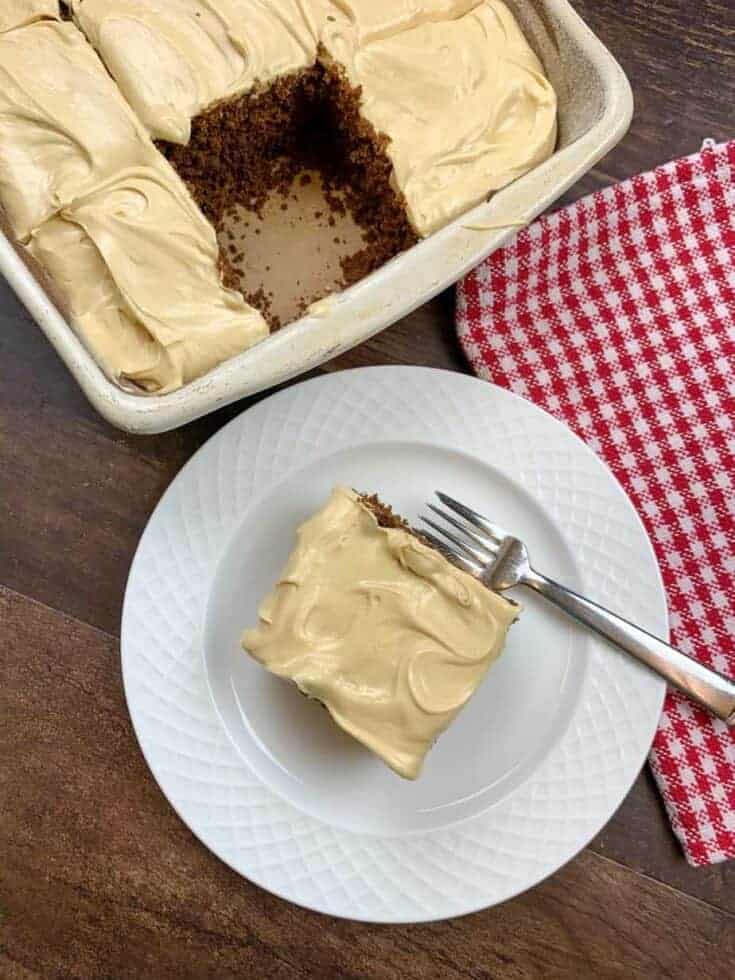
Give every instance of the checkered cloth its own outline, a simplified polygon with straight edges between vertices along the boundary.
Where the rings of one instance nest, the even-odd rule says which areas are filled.
[[[735,677],[735,222],[735,142],[717,146],[708,141],[701,152],[599,192],[528,227],[457,286],[457,324],[462,345],[476,373],[527,398],[568,424],[604,459],[631,496],[651,535],[667,588],[674,645],[712,667]],[[735,733],[674,691],[669,693],[650,759],[672,823],[691,864],[704,865],[735,857]]]

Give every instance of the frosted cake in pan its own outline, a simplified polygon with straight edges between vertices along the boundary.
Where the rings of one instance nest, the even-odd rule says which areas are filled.
[[[273,291],[252,278],[258,239],[244,231],[281,198],[283,208],[315,185],[325,204],[299,220],[320,224],[340,249],[338,273],[326,291],[349,285],[541,162],[553,152],[556,135],[556,95],[508,8],[499,0],[74,0],[61,8],[49,0],[5,4],[0,15],[0,204],[13,235],[53,278],[66,302],[72,323],[107,374],[122,386],[145,394],[170,392],[262,339],[282,322]],[[305,285],[299,309],[321,297]],[[345,215],[353,235],[341,237]]]
[[[244,650],[269,671],[296,684],[303,693],[323,704],[337,724],[373,752],[402,777],[416,780],[432,745],[461,712],[503,650],[508,630],[519,614],[519,607],[455,566],[377,498],[337,486],[325,507],[299,528],[297,543],[275,588],[260,606],[258,626],[243,633]]]

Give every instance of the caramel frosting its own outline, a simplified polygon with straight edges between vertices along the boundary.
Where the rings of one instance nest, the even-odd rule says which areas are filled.
[[[240,294],[222,287],[219,270],[219,250],[215,234],[176,174],[151,141],[90,46],[72,24],[42,21],[0,35],[0,201],[16,236],[59,284],[71,310],[73,325],[103,368],[116,382],[147,392],[168,393],[264,338],[269,331],[261,315],[246,304]]]
[[[483,4],[484,0],[334,0],[333,7],[341,16],[326,17],[322,38],[330,49],[340,36],[350,44],[363,45],[370,42],[388,37],[428,22],[441,22],[458,18]]]
[[[108,75],[95,52],[71,23],[40,21],[0,35],[0,199],[15,236],[25,242],[32,230],[69,203],[129,165],[155,164],[160,155]]]
[[[191,119],[207,107],[250,90],[256,83],[265,84],[282,75],[315,64],[320,19],[316,14],[326,2],[291,0],[72,0],[72,9],[77,23],[96,47],[118,85],[153,137],[184,144],[189,141]]]
[[[275,589],[260,606],[258,627],[243,633],[243,648],[258,662],[278,676],[294,681],[303,693],[322,702],[339,725],[385,761],[401,777],[417,779],[427,751],[471,697],[504,647],[507,631],[517,616],[519,607],[486,588],[406,530],[380,527],[374,515],[353,491],[338,486],[325,507],[298,530],[298,542]]]
[[[557,100],[553,89],[510,11],[500,0],[412,3],[408,0],[396,5],[372,0],[351,0],[340,5],[352,8],[350,26],[334,24],[325,44],[333,57],[345,66],[350,82],[362,90],[362,113],[375,129],[391,138],[386,150],[394,168],[393,179],[396,187],[405,197],[410,220],[417,233],[425,237],[552,155],[556,140]],[[395,9],[404,13],[397,31],[389,14]]]
[[[185,144],[189,139],[191,118],[208,107],[317,62],[320,53],[344,69],[350,82],[362,92],[362,113],[377,131],[389,137],[387,151],[394,168],[394,185],[405,197],[411,224],[424,237],[547,158],[553,151],[556,138],[556,95],[512,14],[501,0],[73,0],[74,17],[98,50],[128,100],[153,136]]]
[[[266,337],[269,329],[260,314],[247,305],[240,294],[221,286],[218,265],[218,246],[213,228],[203,217],[178,178],[163,162],[159,168],[129,168],[73,203],[33,232],[28,249],[62,288],[68,300],[77,330],[106,372],[116,381],[149,392],[163,393],[174,390]]]
[[[59,19],[60,13],[58,0],[0,0],[0,33],[22,26],[44,18]]]

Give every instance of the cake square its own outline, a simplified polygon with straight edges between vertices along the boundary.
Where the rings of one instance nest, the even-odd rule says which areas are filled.
[[[243,633],[242,647],[255,660],[277,676],[293,681],[304,694],[323,703],[336,723],[382,759],[397,774],[411,781],[419,776],[427,752],[475,692],[504,647],[508,629],[517,617],[520,608],[449,562],[379,501],[338,486],[323,509],[299,527],[297,544],[275,588],[260,606],[258,626]]]
[[[17,240],[26,242],[32,230],[100,183],[129,166],[157,166],[161,158],[90,45],[72,24],[42,20],[0,34],[0,201]]]
[[[352,0],[356,25],[351,34],[336,28],[325,36],[325,46],[342,65],[353,88],[361,93],[361,113],[377,132],[388,136],[387,153],[393,168],[393,179],[403,197],[411,225],[421,237],[426,237],[549,157],[556,142],[557,97],[538,58],[529,46],[509,8],[500,0],[441,0],[373,6],[374,0]],[[389,30],[388,14],[380,6],[388,6],[395,21]]]
[[[33,232],[27,250],[63,285],[77,330],[104,370],[118,383],[156,394],[174,390],[225,360],[240,353],[267,335],[269,329],[260,313],[248,306],[239,292],[225,288],[220,280],[217,240],[210,224],[204,219],[173,170],[161,159],[155,168],[129,168],[78,199]]]

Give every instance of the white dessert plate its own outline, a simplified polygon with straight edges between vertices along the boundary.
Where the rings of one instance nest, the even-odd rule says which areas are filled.
[[[322,505],[336,482],[379,494],[409,519],[415,519],[434,489],[443,489],[521,534],[540,568],[662,636],[668,636],[666,601],[653,551],[638,516],[612,474],[570,431],[542,411],[505,390],[459,374],[414,367],[379,367],[327,375],[273,395],[227,425],[188,463],[161,500],[143,536],[128,581],[122,624],[123,676],[131,716],[146,760],[167,798],[199,839],[241,875],[290,901],[333,915],[379,922],[426,921],[464,914],[508,899],[550,875],[589,842],[619,806],[645,760],[662,706],[664,683],[640,666],[527,594],[518,594],[525,608],[503,655],[471,702],[432,750],[418,782],[403,781],[334,725],[324,710],[249,660],[239,649],[241,629],[256,622],[258,604],[276,580],[294,542],[296,526]]]

